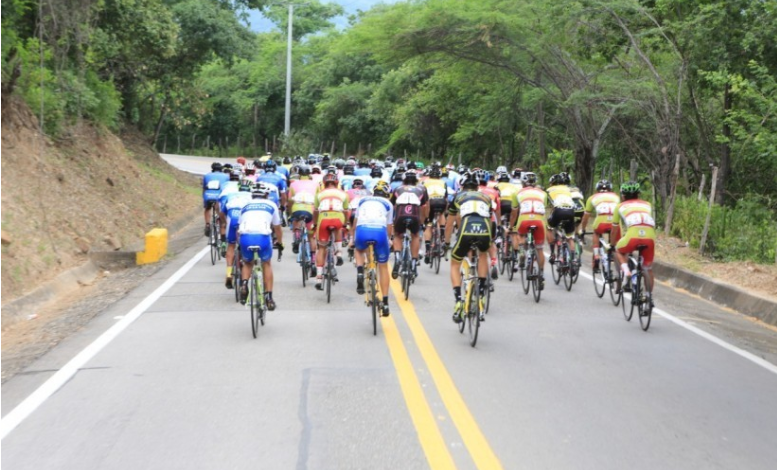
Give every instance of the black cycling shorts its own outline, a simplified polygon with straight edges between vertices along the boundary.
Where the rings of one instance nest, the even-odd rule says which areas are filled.
[[[568,237],[574,236],[575,224],[575,210],[572,208],[554,208],[548,220],[548,225],[553,228],[560,227]]]
[[[501,200],[500,203],[501,216],[504,217],[506,216],[509,219],[512,209],[512,204],[510,200],[504,201],[506,200]]]
[[[401,216],[395,218],[394,225],[394,233],[398,235],[404,235],[405,231],[408,230],[414,235],[419,233],[420,228],[421,224],[419,218],[410,216]]]
[[[459,232],[459,234],[451,253],[453,259],[460,261],[468,255],[469,251],[477,247],[480,251],[485,252],[489,249],[492,239],[492,222],[485,218],[474,216],[469,216],[462,221],[462,228]]]

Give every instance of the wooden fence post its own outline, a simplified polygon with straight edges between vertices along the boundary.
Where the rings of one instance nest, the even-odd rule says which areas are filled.
[[[710,222],[711,222],[711,216],[713,205],[715,199],[716,187],[717,179],[718,167],[713,167],[711,182],[711,191],[709,200],[708,209],[700,243],[699,252],[700,254],[704,254],[704,250],[708,234]]]
[[[706,173],[702,173],[702,176],[699,188],[698,196],[697,200],[700,201],[702,200],[703,192],[706,180]]]

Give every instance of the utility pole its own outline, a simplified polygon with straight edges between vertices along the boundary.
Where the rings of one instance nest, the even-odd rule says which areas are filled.
[[[287,54],[286,86],[285,109],[285,128],[284,133],[286,138],[288,138],[290,134],[291,93],[292,61],[292,31],[293,9],[293,4],[289,2],[288,9]]]

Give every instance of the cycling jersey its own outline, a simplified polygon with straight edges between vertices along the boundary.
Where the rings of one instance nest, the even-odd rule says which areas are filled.
[[[446,182],[438,178],[429,178],[423,182],[423,186],[426,188],[428,195],[429,199],[446,198],[447,194],[447,187]]]
[[[638,245],[646,245],[647,249],[642,252],[645,268],[651,268],[654,256],[654,247],[656,235],[652,207],[649,202],[637,199],[622,202],[615,207],[613,215],[613,224],[620,225],[621,237],[615,248],[621,253],[627,254],[636,250]]]
[[[332,227],[335,231],[340,230],[344,227],[346,214],[345,213],[349,208],[348,197],[345,192],[336,188],[329,188],[321,190],[317,193],[314,204],[318,212],[318,221],[317,219],[318,230],[317,237],[320,244],[326,244],[329,240],[329,228]]]
[[[253,259],[253,254],[248,248],[251,246],[259,246],[259,256],[262,262],[268,262],[272,257],[272,226],[281,225],[280,212],[276,204],[272,201],[268,199],[253,199],[242,208],[239,219],[240,243],[240,250],[243,258],[250,261]]]
[[[395,234],[403,235],[406,230],[410,230],[414,234],[418,233],[421,222],[420,218],[422,206],[427,203],[428,197],[426,191],[422,186],[402,185],[393,192],[391,198],[391,202],[395,207]]]
[[[287,184],[284,177],[275,172],[266,172],[258,177],[256,181],[265,183],[270,190],[269,198],[277,204],[280,204],[280,195],[287,192]]]
[[[621,202],[619,196],[612,192],[600,192],[594,194],[588,198],[585,207],[585,212],[596,215],[593,224],[593,229],[596,234],[601,235],[612,229],[614,212],[615,207]]]
[[[244,206],[253,200],[250,192],[240,191],[228,195],[225,203],[227,220],[227,230],[226,234],[227,238],[227,243],[232,244],[236,243],[237,239],[237,232],[240,214]]]
[[[357,178],[356,177],[355,175],[345,175],[339,180],[340,182],[340,189],[347,191],[351,189],[352,188],[353,180]]]
[[[526,235],[529,231],[530,227],[535,227],[534,239],[537,246],[541,246],[544,242],[545,238],[546,208],[548,201],[548,195],[542,190],[535,187],[528,186],[521,189],[513,196],[512,202],[512,206],[519,209],[519,216],[516,223],[516,228],[519,234]]]
[[[236,181],[228,181],[222,185],[222,189],[219,195],[219,201],[220,209],[222,213],[226,213],[226,209],[225,205],[226,201],[228,195],[239,191],[239,183]]]
[[[575,205],[570,188],[565,185],[557,185],[547,188],[547,194],[553,207],[554,208],[573,209],[574,211]]]

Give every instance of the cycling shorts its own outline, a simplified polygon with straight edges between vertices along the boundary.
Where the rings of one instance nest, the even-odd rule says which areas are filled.
[[[534,234],[534,240],[535,246],[541,247],[545,241],[545,221],[544,217],[533,214],[527,214],[519,217],[516,225],[517,231],[520,235],[524,236],[529,233],[530,227],[536,227]]]
[[[575,223],[575,212],[573,208],[555,208],[548,219],[548,225],[552,228],[560,227],[564,232],[567,237],[571,237],[574,235]]]
[[[429,212],[431,218],[442,213],[445,213],[447,209],[447,200],[443,198],[435,198],[429,200],[430,208]]]
[[[405,231],[408,230],[414,235],[418,233],[421,225],[418,217],[408,216],[399,216],[395,218],[394,227],[394,233],[401,236],[404,235]]]
[[[239,225],[238,222],[241,210],[239,207],[235,209],[230,209],[227,214],[227,227],[226,238],[228,244],[233,244],[237,242],[237,233]]]
[[[493,235],[491,230],[492,226],[492,222],[485,218],[477,216],[467,216],[462,222],[462,228],[459,232],[459,234],[451,253],[452,258],[457,261],[461,261],[470,251],[476,247],[481,251],[485,252],[490,248]]]
[[[252,246],[259,246],[259,257],[262,262],[267,262],[271,260],[273,252],[272,241],[272,235],[252,234],[241,234],[239,241],[241,255],[244,261],[253,262],[253,254],[249,247]]]
[[[594,233],[600,236],[604,235],[606,233],[611,231],[613,226],[612,221],[612,216],[610,215],[608,216],[601,216],[597,217],[594,221],[593,228]]]
[[[629,254],[637,250],[638,245],[645,245],[648,247],[642,252],[643,260],[643,266],[647,269],[651,268],[654,257],[656,233],[654,227],[644,226],[633,226],[628,229],[625,234],[616,245],[616,250],[622,254]]]
[[[369,242],[374,242],[374,251],[376,259],[378,263],[385,263],[389,260],[390,250],[387,228],[383,227],[357,226],[355,231],[354,242],[355,249],[362,251],[367,250]]]
[[[339,218],[325,218],[321,219],[319,225],[317,229],[317,237],[319,245],[325,245],[330,241],[329,232],[329,227],[334,228],[334,234],[337,239],[337,235],[344,225],[342,220]]]
[[[313,216],[311,212],[307,211],[298,210],[291,214],[291,221],[295,221],[299,220],[304,222],[309,230],[310,230],[313,224]]]
[[[214,191],[207,190],[203,192],[203,209],[209,209],[213,205],[218,202],[219,198],[219,194],[220,194],[218,190]]]

